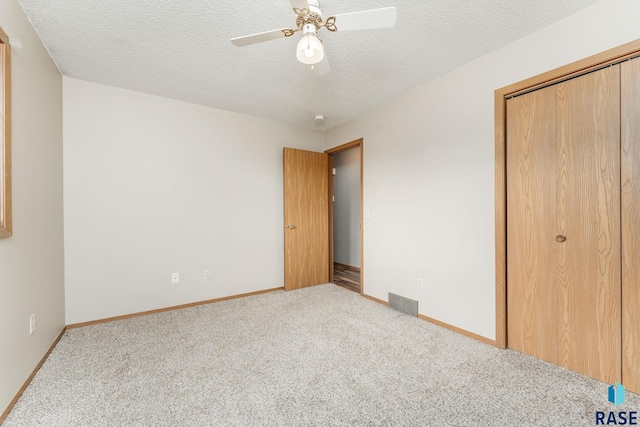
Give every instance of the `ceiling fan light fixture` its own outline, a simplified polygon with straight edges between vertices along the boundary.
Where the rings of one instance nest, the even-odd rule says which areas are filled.
[[[324,50],[321,41],[317,38],[315,25],[310,24],[305,24],[303,31],[303,35],[297,45],[296,54],[298,60],[304,64],[311,65],[319,63],[324,57]]]
[[[324,49],[322,40],[317,37],[317,31],[324,29],[330,32],[357,30],[364,30],[378,28],[392,28],[396,22],[397,11],[395,7],[389,7],[332,15],[324,19],[319,4],[320,0],[288,0],[296,17],[295,26],[230,39],[233,44],[240,47],[282,38],[289,38],[301,31],[303,35],[296,45],[296,57],[302,63],[309,66],[316,76],[323,76],[329,73],[330,67],[328,59]]]

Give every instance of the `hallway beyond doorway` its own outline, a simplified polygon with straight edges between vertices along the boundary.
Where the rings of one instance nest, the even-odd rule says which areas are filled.
[[[334,263],[334,278],[333,283],[344,288],[352,291],[357,293],[361,293],[360,276],[360,269],[342,264],[338,263]]]

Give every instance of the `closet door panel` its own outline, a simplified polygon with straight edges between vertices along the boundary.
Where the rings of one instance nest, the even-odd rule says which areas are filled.
[[[558,299],[554,282],[556,266],[555,247],[555,223],[556,197],[555,88],[549,87],[507,100],[507,245],[508,249],[507,266],[508,347],[553,363],[557,363],[557,314],[560,308],[557,304]]]
[[[622,250],[622,362],[622,382],[630,391],[640,392],[640,231],[640,59],[634,59],[621,64],[621,132],[621,154]]]
[[[619,65],[556,84],[557,177],[556,204],[556,235],[566,237],[565,241],[556,243],[556,283],[560,301],[558,356],[560,365],[608,383],[621,380],[621,323],[620,230],[620,79]]]

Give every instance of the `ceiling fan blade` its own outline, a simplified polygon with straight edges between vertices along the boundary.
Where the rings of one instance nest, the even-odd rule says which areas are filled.
[[[293,9],[294,8],[301,9],[299,10],[305,9],[309,10],[309,5],[307,0],[290,0],[290,3]]]
[[[327,56],[326,52],[325,50],[323,59],[318,63],[313,66],[313,70],[316,75],[319,76],[323,76],[329,74],[330,70],[330,65]]]
[[[396,21],[397,12],[395,7],[384,7],[386,8],[375,9],[335,15],[335,25],[338,31],[359,30],[381,28],[389,28],[394,26]]]
[[[280,29],[244,36],[231,39],[231,42],[236,46],[240,47],[282,38],[286,37],[285,32],[288,31],[293,31],[286,29]]]

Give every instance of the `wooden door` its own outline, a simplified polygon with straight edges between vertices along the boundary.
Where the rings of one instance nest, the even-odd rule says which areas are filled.
[[[620,263],[620,83],[619,66],[615,65],[557,85],[558,141],[558,180],[557,194],[559,207],[556,211],[558,234],[566,236],[567,240],[557,245],[557,283],[562,303],[559,348],[560,365],[611,384],[621,380],[621,343],[620,318],[621,290]]]
[[[285,290],[292,290],[329,282],[329,158],[326,154],[288,148],[284,148],[284,238]]]
[[[621,154],[622,163],[621,168],[622,240],[622,336],[623,358],[623,384],[631,391],[640,393],[640,59],[634,59],[621,64],[621,143],[622,147]]]
[[[508,141],[507,158],[508,185],[507,190],[507,238],[508,255],[507,282],[509,286],[507,296],[508,346],[513,349],[553,363],[558,364],[556,327],[560,308],[555,282],[556,276],[556,219],[553,213],[556,209],[556,140],[555,87],[548,87],[509,100],[507,104]]]
[[[617,65],[514,98],[507,102],[507,192],[508,346],[608,383],[621,380],[620,182],[620,71]]]

